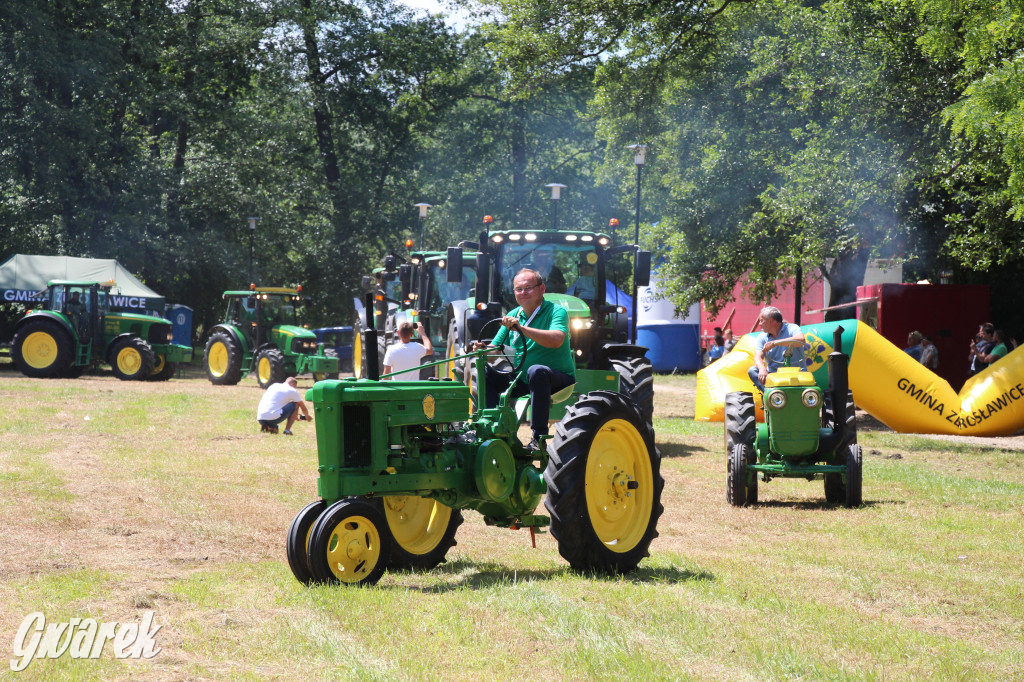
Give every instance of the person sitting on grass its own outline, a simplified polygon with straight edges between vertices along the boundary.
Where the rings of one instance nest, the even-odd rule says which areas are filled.
[[[266,390],[259,403],[257,410],[257,420],[261,426],[261,433],[278,434],[278,425],[283,421],[287,420],[284,431],[284,435],[292,435],[291,428],[297,418],[309,421],[314,421],[297,388],[297,380],[293,377],[288,377],[284,382],[271,384]]]

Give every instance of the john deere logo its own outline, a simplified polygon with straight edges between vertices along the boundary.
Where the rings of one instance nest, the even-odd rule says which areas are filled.
[[[807,370],[812,373],[824,365],[833,349],[830,345],[812,333],[805,331],[805,339],[807,346],[805,349]]]
[[[435,415],[435,400],[432,395],[427,394],[424,398],[422,404],[424,414],[428,419],[433,420]]]

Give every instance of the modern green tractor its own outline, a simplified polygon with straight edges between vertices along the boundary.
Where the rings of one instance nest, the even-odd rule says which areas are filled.
[[[828,391],[819,388],[812,373],[802,366],[788,366],[793,349],[786,350],[787,365],[768,375],[763,396],[765,421],[759,425],[756,421],[756,409],[753,394],[746,392],[731,392],[725,396],[725,446],[727,458],[727,501],[736,506],[755,504],[758,500],[758,475],[763,483],[777,477],[813,479],[823,477],[826,501],[854,508],[862,503],[862,451],[856,440],[855,409],[848,379],[848,356],[842,353],[842,326],[834,329],[833,351],[828,356]],[[792,341],[786,345],[799,346],[800,342]]]
[[[385,259],[385,267],[374,272],[375,285],[368,276],[363,283],[364,292],[375,286],[375,327],[378,333],[378,362],[382,363],[387,346],[395,342],[398,325],[406,321],[423,323],[436,354],[440,354],[446,346],[453,302],[465,300],[475,283],[476,274],[474,266],[468,264],[464,266],[461,281],[450,283],[446,273],[448,253],[435,251],[412,251],[406,262],[398,264],[399,257],[392,255]],[[354,325],[358,353],[353,352],[354,375],[358,378],[365,376],[366,358],[361,341],[361,321]],[[421,379],[441,374],[444,368],[440,366],[430,366],[421,370]],[[428,355],[424,360],[428,362],[434,358]]]
[[[532,538],[549,527],[561,554],[575,570],[614,573],[631,572],[648,553],[661,514],[663,481],[652,428],[628,395],[600,390],[583,395],[566,412],[546,450],[527,451],[516,438],[518,419],[505,394],[496,408],[470,407],[470,387],[452,380],[402,381],[351,378],[317,383],[305,394],[314,407],[319,464],[318,497],[297,514],[287,534],[286,553],[293,575],[304,584],[374,585],[388,569],[430,570],[446,559],[466,509],[479,511],[488,525],[529,530]],[[517,372],[525,360],[522,345],[508,359],[510,371]],[[482,377],[485,350],[458,359],[476,363]],[[535,513],[542,496],[549,516]]]
[[[517,306],[512,289],[514,275],[523,268],[535,269],[545,277],[545,298],[565,308],[569,316],[571,345],[576,362],[577,396],[595,390],[619,391],[630,396],[648,422],[652,421],[654,387],[652,366],[646,355],[647,349],[630,342],[628,313],[623,305],[607,303],[609,292],[627,290],[631,282],[634,297],[637,287],[648,285],[650,276],[650,254],[631,244],[615,246],[610,236],[601,232],[557,230],[509,230],[480,233],[478,242],[463,242],[448,249],[448,266],[446,272],[450,282],[462,282],[464,248],[474,248],[476,277],[473,295],[467,299],[453,301],[448,308],[447,357],[454,358],[478,338],[483,325]],[[465,372],[459,362],[453,360],[446,366],[448,374],[472,385],[475,380],[472,365]],[[552,406],[552,419],[558,420],[567,403]],[[635,254],[632,269],[625,256]]]
[[[108,294],[115,282],[66,281],[49,281],[46,293],[46,310],[31,310],[17,323],[12,347],[12,358],[16,367],[27,376],[40,378],[77,377],[99,362],[108,362],[117,378],[124,380],[167,380],[174,374],[176,364],[191,361],[192,347],[172,343],[172,324],[165,319],[144,314],[108,311]]]
[[[283,381],[288,376],[310,373],[318,380],[338,377],[339,358],[326,355],[313,332],[299,325],[295,307],[302,305],[301,288],[253,287],[248,291],[226,291],[222,296],[228,303],[224,320],[212,328],[205,349],[204,359],[210,381],[218,385],[235,385],[248,372],[255,370],[258,383],[261,388]]]

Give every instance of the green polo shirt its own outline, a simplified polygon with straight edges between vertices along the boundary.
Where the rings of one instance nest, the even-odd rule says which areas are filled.
[[[566,309],[545,299],[527,326],[528,317],[520,306],[509,312],[508,316],[515,317],[522,325],[538,329],[563,331],[565,335],[562,344],[556,348],[547,348],[529,338],[525,339],[526,363],[522,368],[524,372],[534,365],[543,365],[570,375],[575,378],[575,367],[570,346],[568,315]],[[503,325],[493,339],[492,344],[499,345],[505,344],[510,331]],[[519,342],[511,344],[518,348]]]

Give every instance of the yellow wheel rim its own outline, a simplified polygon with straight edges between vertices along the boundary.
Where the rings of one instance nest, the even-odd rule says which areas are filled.
[[[26,364],[36,369],[44,369],[51,366],[56,360],[59,352],[58,344],[55,338],[47,332],[38,331],[32,333],[27,336],[22,346],[22,357]]]
[[[262,384],[268,383],[271,377],[271,364],[268,358],[264,356],[259,359],[258,366],[258,376]]]
[[[653,473],[647,449],[642,436],[632,423],[615,418],[604,424],[593,440],[588,457],[585,478],[586,501],[591,524],[597,536],[612,552],[623,553],[632,550],[644,537],[651,518],[654,494]]]
[[[450,521],[452,509],[432,499],[415,496],[389,496],[384,496],[384,509],[388,526],[396,542],[401,548],[410,553],[420,555],[426,554],[435,549],[443,538]]]
[[[358,332],[354,334],[353,343],[353,373],[355,378],[362,378],[363,371],[362,356],[362,348],[361,333]]]
[[[137,373],[141,367],[142,363],[142,357],[136,348],[126,347],[117,352],[116,363],[119,370],[126,375],[132,375]]]
[[[152,372],[153,375],[159,374],[166,366],[166,359],[164,355],[155,355],[154,368]]]
[[[216,377],[222,377],[227,371],[229,363],[229,354],[226,345],[222,342],[218,341],[211,346],[208,355],[208,368],[211,374]]]
[[[345,519],[334,528],[328,540],[326,553],[330,570],[338,580],[344,583],[356,583],[366,579],[377,565],[380,559],[381,541],[379,530],[370,520],[362,516],[352,516]]]

